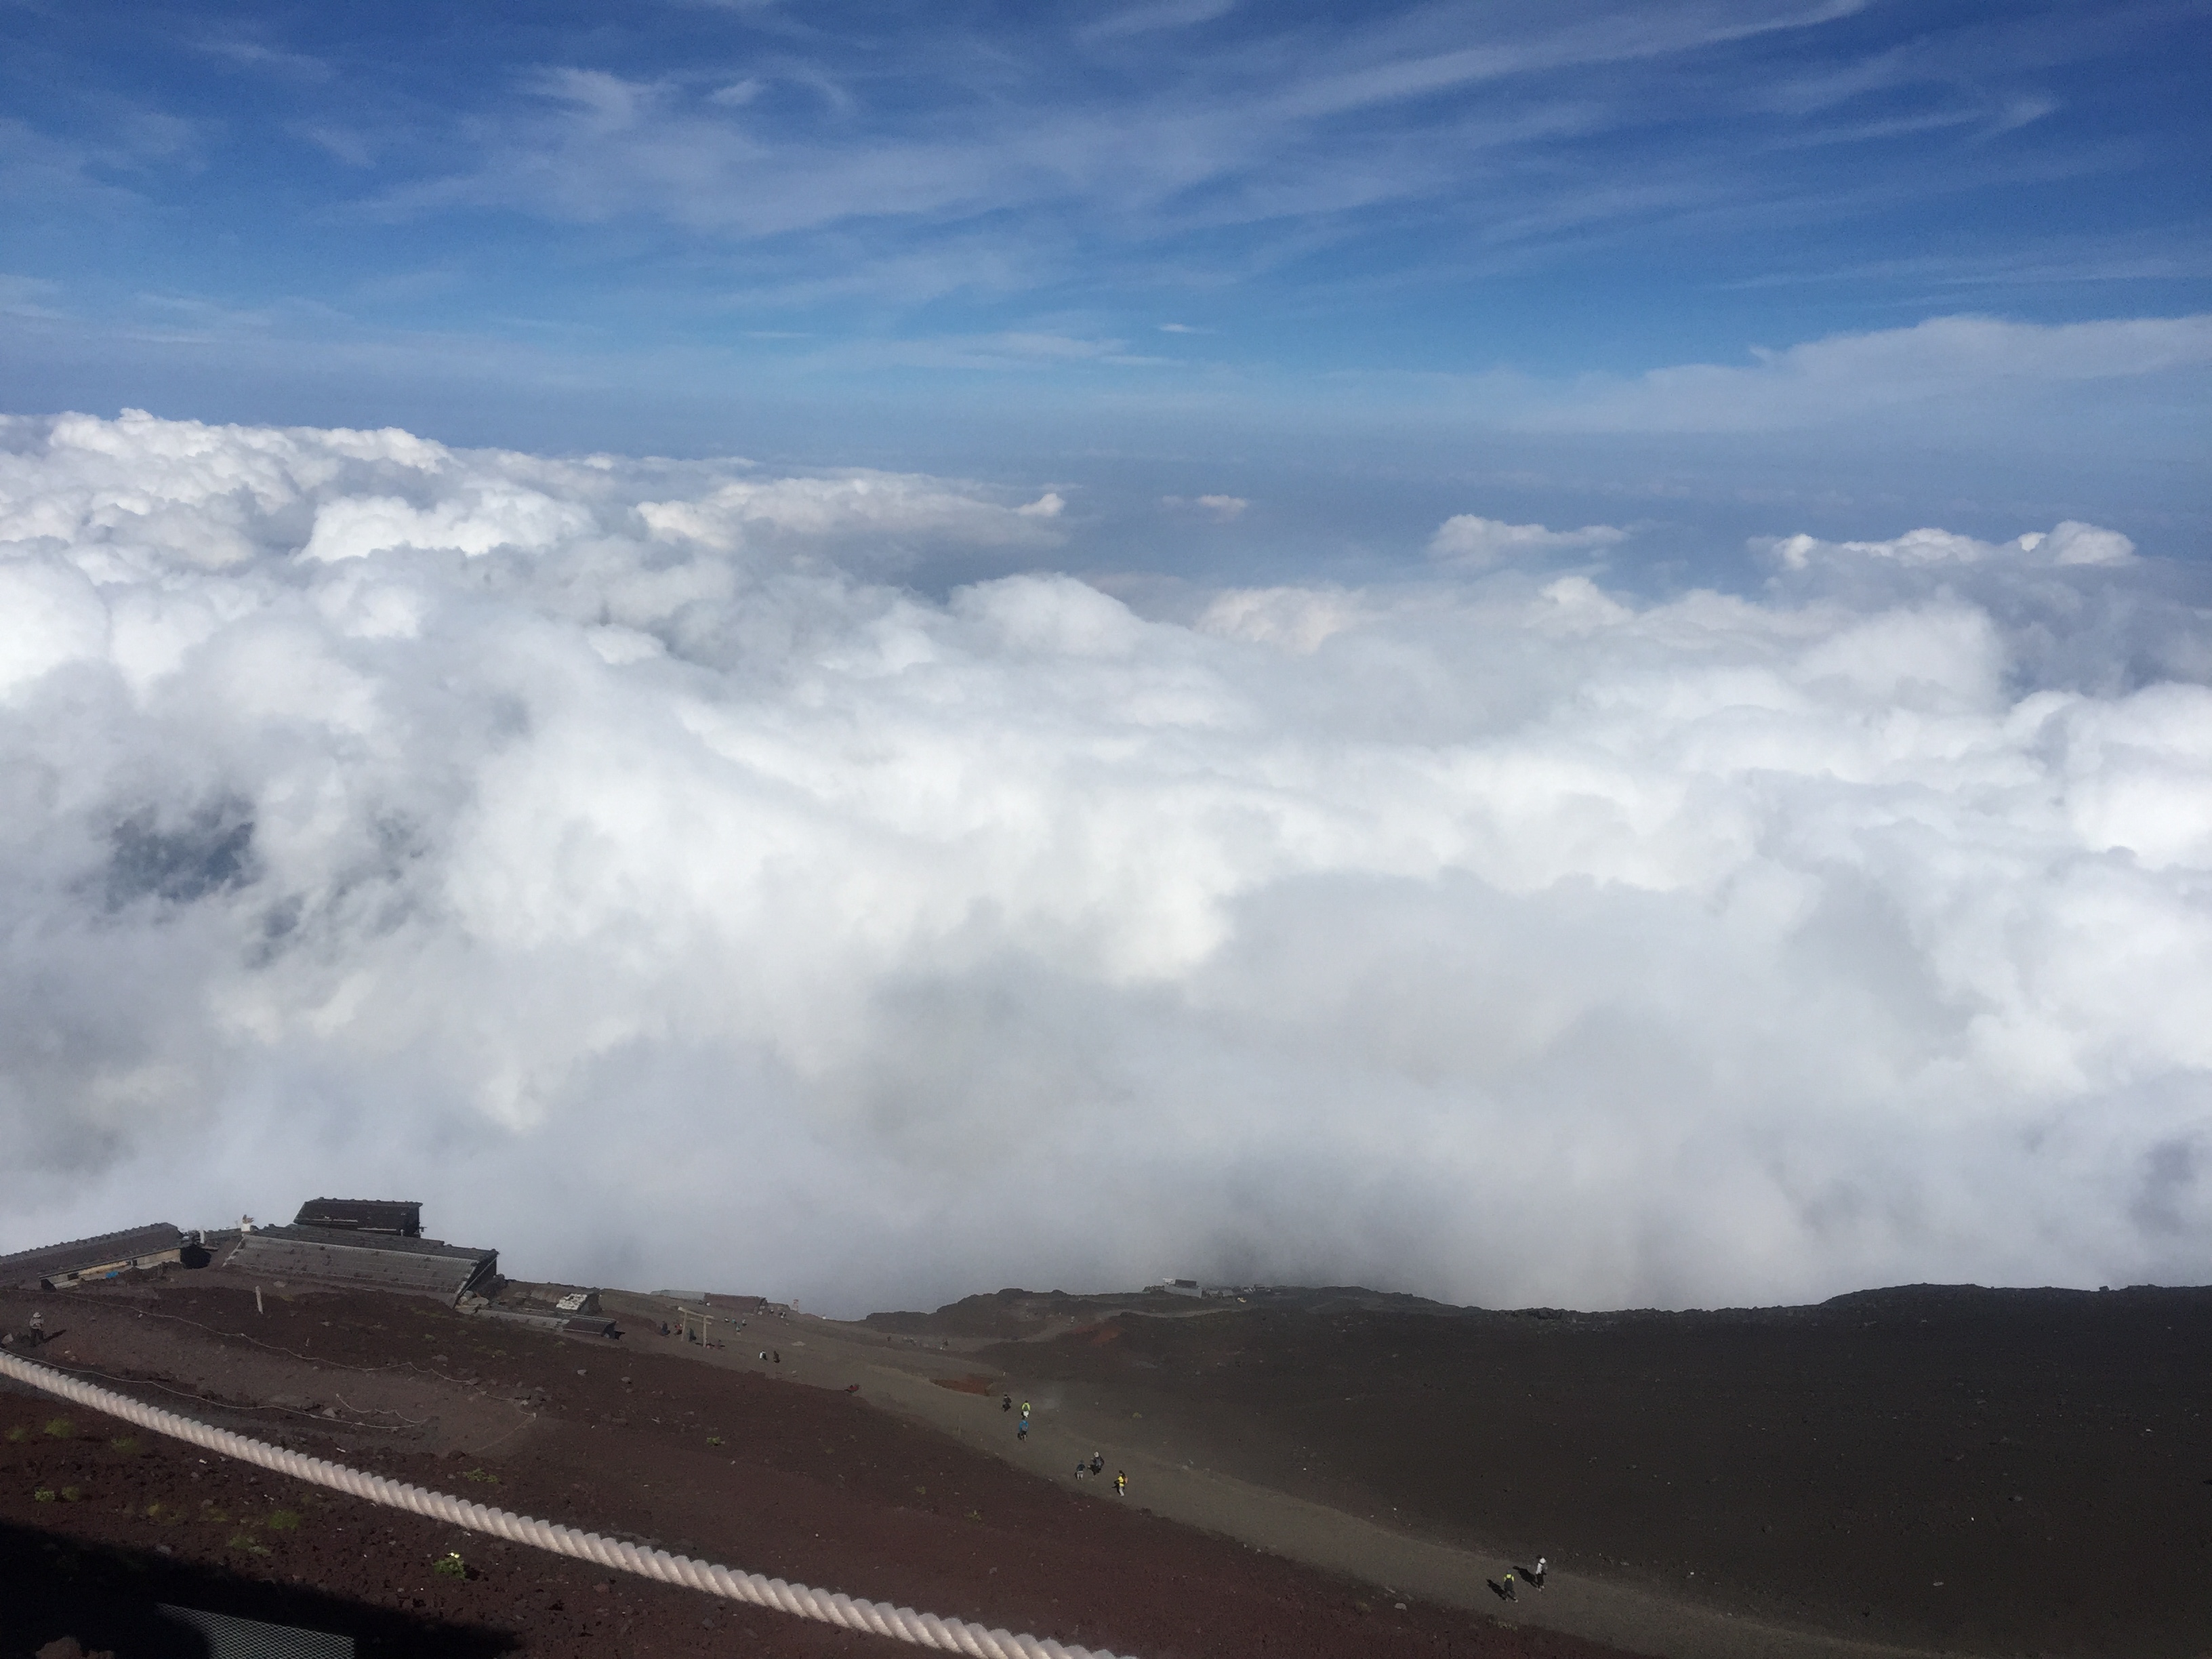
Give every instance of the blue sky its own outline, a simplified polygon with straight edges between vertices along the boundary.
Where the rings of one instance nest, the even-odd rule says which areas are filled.
[[[1163,495],[1236,494],[1255,507],[1204,560],[1380,558],[1448,512],[1660,524],[1647,545],[1710,546],[1766,530],[1890,535],[1929,518],[1988,535],[2075,515],[2122,526],[2148,550],[2192,556],[2212,517],[2203,481],[2212,356],[2212,117],[2202,95],[2212,6],[2172,0],[1979,5],[1818,0],[1426,4],[854,5],[790,3],[501,8],[73,5],[9,3],[0,61],[0,360],[8,406],[337,425],[397,423],[450,441],[900,465],[1072,487],[1099,556],[1137,559],[1158,527],[1130,515]]]

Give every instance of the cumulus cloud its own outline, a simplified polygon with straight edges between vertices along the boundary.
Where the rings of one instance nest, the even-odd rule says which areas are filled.
[[[1432,560],[1468,569],[1481,569],[1559,553],[1597,551],[1626,540],[1626,532],[1612,526],[1593,525],[1573,530],[1554,532],[1540,525],[1516,525],[1470,514],[1457,514],[1445,520],[1431,537],[1427,549]]]
[[[1830,543],[1802,534],[1753,544],[1790,569],[1804,570],[1814,564],[1858,561],[1891,561],[1911,566],[1971,565],[1992,561],[2053,565],[2113,565],[2129,562],[2135,556],[2134,542],[2122,533],[2068,520],[2048,532],[2031,532],[2003,544],[1991,544],[1938,528],[1922,527],[1890,540]]]
[[[746,544],[832,541],[903,547],[918,541],[981,547],[1036,549],[1055,545],[1059,538],[1042,523],[1060,516],[1066,502],[1054,492],[1012,507],[981,497],[974,489],[919,476],[858,472],[848,475],[799,478],[749,478],[720,484],[700,497],[638,502],[636,514],[657,539],[693,542],[725,553]]]
[[[1274,587],[1234,589],[1218,595],[1206,607],[1194,624],[1200,631],[1223,637],[1277,646],[1299,654],[1311,654],[1330,637],[1370,619],[1372,613],[1358,596],[1337,588]]]
[[[440,1231],[501,1246],[520,1270],[615,1282],[715,1281],[854,1310],[1006,1283],[1126,1284],[1158,1273],[1367,1281],[1490,1302],[1721,1303],[1922,1278],[2079,1282],[2204,1277],[2212,1165],[2212,660],[2200,592],[2087,526],[1938,557],[1808,543],[1764,595],[1632,599],[1583,574],[1213,593],[1194,626],[1148,619],[1070,576],[1033,569],[924,598],[888,578],[922,544],[1048,551],[1054,519],[959,482],[868,473],[781,479],[745,466],[455,451],[394,432],[282,431],[70,416],[0,427],[0,1245],[158,1216],[206,1224],[340,1188],[423,1198]]]

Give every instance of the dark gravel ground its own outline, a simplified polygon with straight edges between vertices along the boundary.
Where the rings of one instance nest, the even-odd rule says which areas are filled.
[[[350,1292],[289,1292],[257,1314],[250,1290],[175,1273],[153,1284],[34,1298],[0,1297],[0,1324],[20,1326],[33,1304],[65,1332],[40,1354],[113,1380],[149,1400],[434,1488],[775,1576],[1156,1659],[1207,1655],[1598,1656],[1597,1648],[1540,1632],[1510,1631],[1453,1609],[1391,1607],[1370,1589],[1063,1489],[831,1390],[705,1366],[633,1343],[590,1343],[465,1319],[431,1303]],[[126,1659],[161,1652],[144,1612],[156,1600],[355,1634],[366,1655],[688,1656],[888,1651],[883,1642],[601,1571],[274,1477],[26,1392],[0,1392],[0,1659],[18,1659],[64,1632]],[[319,1417],[320,1396],[368,1397],[385,1403],[353,1423]],[[447,1552],[459,1553],[466,1577],[433,1571]]]
[[[1387,1513],[1408,1531],[1470,1546],[1516,1540],[1566,1567],[1779,1622],[1943,1651],[2193,1659],[2212,1654],[2212,1288],[2084,1291],[1915,1287],[1848,1296],[1816,1307],[1729,1312],[1594,1315],[1468,1311],[1352,1291],[1261,1296],[1204,1317],[1161,1318],[1126,1311],[1050,1340],[1008,1342],[972,1356],[1027,1389],[1143,1417],[1162,1443],[1200,1448],[1212,1468],[1358,1514]],[[1018,1329],[1066,1310],[1066,1302],[1008,1293],[945,1310],[947,1328]]]

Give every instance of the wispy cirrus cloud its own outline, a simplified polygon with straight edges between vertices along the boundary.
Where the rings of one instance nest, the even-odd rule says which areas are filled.
[[[1133,5],[1079,27],[1079,37],[1091,41],[1112,40],[1164,31],[1186,29],[1218,19],[1236,9],[1238,0],[1156,0],[1152,3]]]
[[[106,213],[146,204],[148,187],[162,169],[199,166],[202,133],[196,124],[146,106],[115,106],[103,112],[105,121],[99,133],[58,137],[16,118],[0,116],[0,199],[12,200],[22,210]]]
[[[1535,392],[1514,421],[1538,430],[1749,432],[1855,422],[1874,415],[1965,404],[1997,419],[2002,399],[2100,383],[2212,374],[2212,313],[2041,325],[1971,315],[1937,317],[1908,328],[1838,336],[1776,349],[1755,349],[1748,364],[1687,364],[1657,369],[1626,380],[1591,378],[1580,385]]]
[[[1814,29],[1859,9],[1859,0],[1793,6],[1778,0],[1734,0],[1654,14],[1604,3],[1557,14],[1489,16],[1454,6],[1419,6],[1346,26],[1247,27],[1232,49],[1146,64],[1141,82],[1084,58],[1084,46],[1207,21],[1227,8],[1152,8],[1074,33],[998,40],[989,57],[964,63],[950,33],[909,42],[909,76],[928,78],[935,90],[895,104],[886,94],[906,78],[832,62],[787,61],[779,77],[821,88],[823,109],[762,113],[773,77],[755,74],[705,87],[686,72],[644,77],[581,64],[535,70],[521,82],[520,101],[471,116],[462,134],[471,166],[386,192],[387,212],[492,204],[578,220],[654,214],[692,229],[757,238],[874,218],[920,225],[1010,211],[1085,208],[1117,221],[1168,213],[1182,224],[1332,215],[1460,192],[1468,186],[1467,159],[1640,125],[1656,118],[1648,89],[1625,86],[1600,99],[1546,82],[1571,70],[1668,58],[1769,33]],[[1473,101],[1475,90],[1509,84],[1511,93]]]
[[[1507,8],[1437,0],[1297,14],[1192,0],[1110,11],[1042,8],[1006,27],[953,13],[899,15],[844,5],[676,11],[665,29],[570,29],[555,21],[476,43],[477,71],[460,82],[355,46],[342,30],[246,21],[171,33],[183,86],[204,82],[210,53],[268,82],[262,109],[205,111],[225,133],[270,123],[258,167],[337,225],[406,226],[399,240],[444,240],[467,218],[471,242],[546,279],[624,282],[647,261],[698,303],[833,311],[954,302],[979,310],[1020,295],[1177,293],[1188,326],[1217,321],[1188,299],[1240,289],[1285,299],[1449,289],[1515,262],[1529,270],[1633,243],[1742,246],[1758,228],[1791,227],[1777,248],[1803,246],[1802,226],[1899,210],[1935,193],[2032,183],[2039,168],[2128,166],[2126,148],[2035,137],[2071,107],[2051,79],[2101,46],[2041,4],[1996,19],[1882,20],[1856,0],[1709,0],[1655,10],[1619,0]],[[94,149],[115,126],[62,79],[27,127],[81,190],[117,180]],[[2127,40],[2157,27],[2148,0],[2118,0],[2104,34]],[[1905,165],[1905,141],[1942,146],[1943,165]],[[931,328],[978,334],[1013,323],[1004,316]],[[153,176],[173,190],[189,161],[176,155]],[[335,106],[316,79],[342,73],[348,95]]]
[[[1656,9],[1616,0],[1504,5],[1412,0],[1362,7],[1042,6],[1012,15],[823,2],[801,8],[665,8],[644,16],[449,18],[437,52],[374,40],[338,14],[167,22],[126,58],[72,13],[25,15],[27,48],[0,62],[0,167],[28,276],[61,283],[85,328],[19,317],[11,337],[54,367],[47,396],[160,402],[159,386],[260,384],[381,353],[398,374],[440,355],[506,367],[467,402],[549,443],[539,388],[566,385],[560,430],[623,439],[599,387],[684,398],[749,434],[757,396],[915,398],[927,376],[993,375],[1006,411],[1096,393],[1175,400],[1200,451],[1209,417],[1274,433],[1326,425],[1346,384],[1423,423],[1437,410],[1546,435],[1870,429],[1886,410],[1982,410],[2003,386],[2081,386],[2092,402],[2179,397],[2186,367],[2068,380],[2039,330],[2201,312],[2202,241],[2180,212],[2192,95],[2168,72],[2186,21],[2161,0],[2112,0],[2092,30],[2057,0],[1981,11],[1722,0]],[[2050,432],[2103,437],[2116,467],[2157,411],[2106,420],[2035,392]],[[1510,518],[1574,524],[1621,516],[1603,502],[1522,501]],[[228,241],[307,220],[276,257],[240,259]],[[147,289],[206,303],[194,328],[151,319]],[[1978,359],[1956,313],[1980,306],[2008,313]],[[457,405],[420,385],[389,412],[434,422]],[[1132,503],[1207,487],[1197,471],[1145,479]],[[2109,510],[2106,497],[2037,502],[2037,518]],[[2002,423],[1957,426],[1967,447],[2003,447]],[[1918,320],[1924,331],[1885,357],[1881,341]],[[1425,531],[1454,505],[1439,495],[1415,515]],[[283,405],[349,419],[337,401]]]
[[[662,66],[542,62],[511,76],[451,124],[438,165],[379,184],[366,205],[382,220],[405,222],[492,208],[556,227],[621,225],[626,235],[665,235],[729,263],[732,300],[757,307],[989,305],[1017,294],[1266,285],[1293,292],[1321,281],[1443,287],[1508,264],[1528,268],[1653,237],[1717,243],[2019,179],[2023,161],[2006,146],[1972,148],[2051,104],[2027,50],[2017,69],[1977,76],[1954,54],[1822,45],[1864,9],[1856,0],[1727,0],[1662,11],[1589,0],[1535,12],[1430,3],[1289,21],[1252,9],[1142,8],[1102,26],[1042,14],[1027,27],[972,42],[959,24],[859,31],[833,11],[716,62]],[[1951,146],[1944,167],[1806,163],[1803,151],[1879,149],[1884,134]],[[1828,66],[1828,78],[1763,100],[1741,93],[1799,55]],[[1421,247],[1419,268],[1364,270],[1379,238]],[[2121,155],[2062,145],[2066,167],[2112,167]]]
[[[256,73],[274,76],[304,84],[318,84],[329,81],[334,74],[331,65],[319,58],[307,53],[288,50],[240,34],[213,34],[198,41],[198,49],[206,56]]]

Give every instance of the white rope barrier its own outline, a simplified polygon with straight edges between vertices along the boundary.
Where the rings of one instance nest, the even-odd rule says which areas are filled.
[[[0,1373],[45,1393],[196,1446],[386,1506],[402,1509],[513,1541],[793,1615],[982,1659],[1116,1659],[1109,1653],[813,1589],[643,1547],[445,1495],[268,1444],[146,1404],[11,1353],[0,1352]]]

